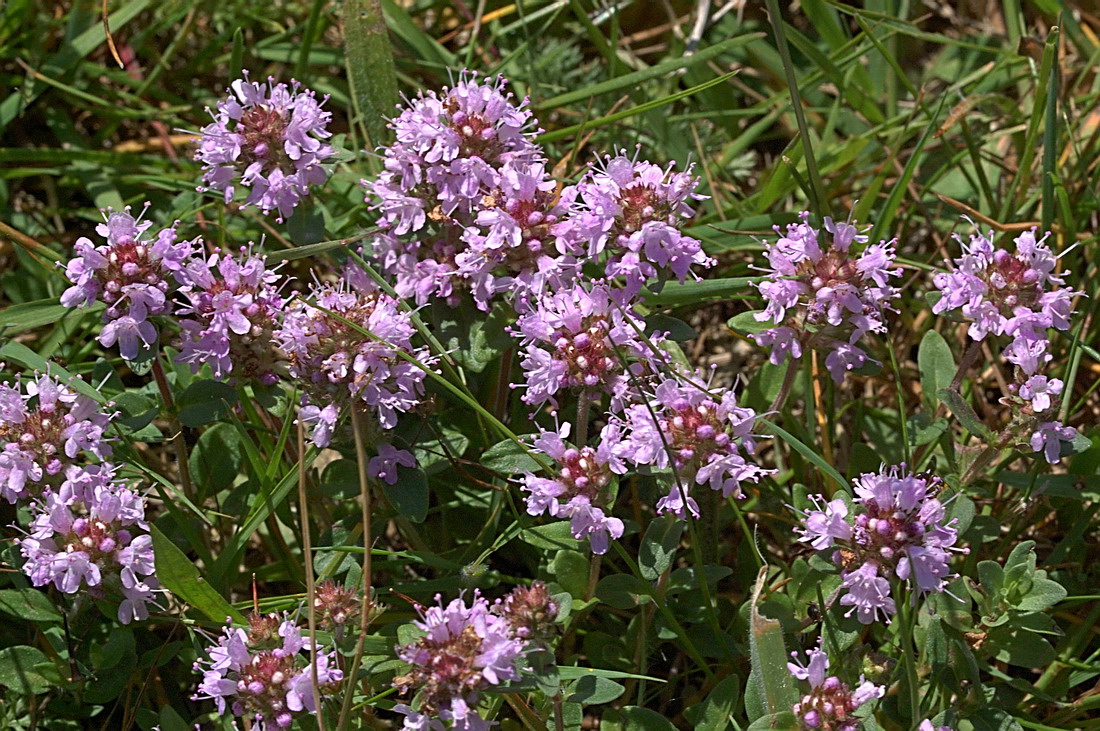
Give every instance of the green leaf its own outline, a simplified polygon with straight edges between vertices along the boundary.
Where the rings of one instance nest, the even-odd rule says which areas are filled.
[[[715,686],[701,705],[691,707],[685,710],[685,715],[691,722],[695,731],[725,731],[731,727],[730,718],[734,711],[740,692],[740,679],[738,675],[732,673]]]
[[[39,622],[61,622],[62,616],[46,594],[36,589],[27,588],[23,589],[8,589],[0,590],[0,611],[18,619]]]
[[[691,326],[679,319],[659,313],[649,315],[645,319],[645,334],[651,336],[655,333],[667,334],[668,339],[678,342],[684,342],[698,337],[698,333]]]
[[[184,390],[177,400],[178,418],[183,425],[194,428],[203,426],[220,418],[237,402],[237,392],[231,385],[210,379],[203,379],[194,382]]]
[[[409,468],[397,466],[397,481],[392,485],[382,480],[383,492],[399,514],[404,516],[414,523],[422,523],[427,515],[430,497],[427,475],[420,468]]]
[[[922,338],[918,351],[918,362],[922,394],[926,406],[931,409],[935,407],[940,389],[947,389],[954,378],[956,366],[952,352],[945,339],[936,330],[929,330]]]
[[[801,724],[791,711],[788,710],[777,713],[771,714],[758,718],[750,725],[746,731],[797,731],[801,728]]]
[[[356,110],[366,127],[372,146],[377,147],[388,143],[390,136],[386,120],[392,115],[399,100],[393,54],[380,0],[345,0],[343,17],[346,52],[346,68]]]
[[[669,567],[675,554],[684,526],[684,522],[672,515],[665,515],[650,522],[640,546],[638,558],[640,573],[644,580],[656,581]]]
[[[106,403],[107,399],[94,388],[81,379],[74,376],[67,370],[56,364],[43,358],[22,343],[14,342],[8,342],[0,348],[0,362],[11,361],[38,372],[46,373],[66,383],[69,387],[101,404]]]
[[[750,285],[768,278],[758,276],[754,277],[724,278],[696,280],[688,280],[682,283],[676,282],[668,282],[657,292],[646,291],[643,295],[645,304],[650,307],[676,307],[696,305],[708,300],[717,299],[724,300],[756,292]]]
[[[1056,658],[1056,653],[1052,645],[1039,635],[1025,629],[1013,626],[1011,623],[990,629],[983,650],[992,653],[996,659],[1019,667],[1036,668],[1046,666]]]
[[[44,693],[55,685],[48,680],[35,668],[40,665],[50,665],[49,659],[38,649],[28,646],[14,646],[0,650],[0,685],[5,686],[21,695],[35,695]]]
[[[587,591],[591,562],[579,551],[562,549],[557,551],[549,566],[549,571],[554,575],[558,582],[571,596],[579,599],[584,597]]]
[[[993,441],[994,434],[984,424],[958,391],[947,388],[942,388],[937,393],[939,398],[955,415],[963,426],[973,434],[980,436],[987,442]]]
[[[727,325],[731,330],[744,335],[750,335],[762,332],[777,327],[771,320],[758,321],[755,316],[763,310],[754,310],[752,311],[742,312],[728,320]]]
[[[229,617],[242,624],[246,622],[245,617],[225,600],[205,579],[191,560],[154,525],[150,525],[150,532],[152,536],[155,560],[156,574],[161,584],[182,600],[193,606],[215,622],[222,623]]]
[[[520,536],[523,541],[537,548],[555,550],[565,549],[576,550],[581,546],[580,541],[572,537],[569,521],[560,521],[546,525],[536,526],[523,530]]]
[[[494,445],[484,452],[481,459],[482,466],[504,475],[510,475],[527,472],[537,472],[540,468],[539,464],[532,458],[527,450],[512,440],[505,440]]]
[[[759,598],[767,579],[768,567],[764,565],[759,571],[750,602],[750,655],[751,667],[746,694],[746,711],[752,721],[787,711],[798,701],[787,666],[788,659],[782,627],[779,621],[766,617],[759,612]]]
[[[648,603],[652,598],[653,589],[651,585],[635,576],[628,574],[612,574],[600,580],[596,589],[596,595],[602,602],[619,609],[630,609],[641,604]]]
[[[602,717],[600,727],[602,731],[674,731],[675,727],[662,715],[652,710],[637,706],[626,706],[616,711],[610,710],[605,712]]]
[[[1017,603],[1016,608],[1021,611],[1043,611],[1061,602],[1067,595],[1067,591],[1056,581],[1050,579],[1035,577],[1028,593]]]
[[[830,477],[840,486],[851,494],[852,490],[849,484],[837,470],[812,449],[784,429],[769,421],[760,418],[758,423],[773,431],[795,450],[801,454],[819,469]]]
[[[97,301],[90,307],[77,309],[60,305],[56,297],[13,305],[0,311],[0,332],[6,337],[28,330],[47,325],[59,323],[66,318],[76,319],[93,312],[97,313],[103,309],[103,303]]]
[[[597,676],[585,676],[576,681],[572,688],[572,692],[566,697],[566,701],[586,705],[598,705],[612,702],[621,696],[626,691],[624,686],[612,680]]]
[[[240,471],[243,446],[239,432],[230,424],[216,423],[205,430],[199,437],[189,456],[189,463],[192,478],[199,487],[203,496],[213,495],[232,485]]]

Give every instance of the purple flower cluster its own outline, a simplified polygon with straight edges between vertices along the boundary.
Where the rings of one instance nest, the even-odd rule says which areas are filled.
[[[111,347],[118,343],[121,355],[128,360],[136,359],[142,343],[150,347],[157,341],[157,328],[148,318],[171,312],[171,296],[185,261],[197,249],[197,241],[179,241],[174,226],[160,230],[152,240],[144,235],[153,223],[133,218],[128,208],[124,211],[107,212],[106,223],[97,226],[97,233],[106,239],[106,245],[95,246],[89,238],[79,238],[74,247],[78,255],[67,264],[66,275],[73,285],[61,295],[61,304],[68,307],[86,307],[98,300],[107,304],[103,319],[106,324],[97,339],[104,347]]]
[[[222,636],[206,652],[208,658],[195,663],[195,670],[203,676],[193,700],[213,699],[220,715],[228,712],[251,720],[253,729],[287,728],[302,714],[316,714],[320,701],[313,689],[313,667],[309,659],[311,644],[294,621],[276,614],[264,615],[252,614],[248,630],[230,625],[224,628]],[[316,656],[317,692],[322,695],[336,689],[343,679],[343,671],[338,668],[335,651],[323,652],[319,647]]]
[[[112,451],[105,434],[113,415],[102,412],[94,400],[69,389],[66,385],[47,375],[39,374],[31,380],[0,384],[0,495],[11,503],[39,495],[43,490],[57,485],[66,469],[77,462],[85,451],[101,459],[109,457]]]
[[[85,590],[96,598],[103,598],[107,589],[120,591],[124,598],[118,609],[118,619],[124,624],[149,617],[147,604],[152,602],[159,585],[154,574],[154,558],[142,497],[115,480],[113,467],[103,466],[85,469],[71,468],[58,492],[48,492],[34,506],[35,515],[28,535],[18,540],[21,552],[26,559],[23,570],[35,586],[53,585],[60,591],[70,595]]]
[[[265,215],[274,210],[278,212],[278,222],[290,216],[302,198],[308,195],[310,187],[326,182],[327,174],[322,164],[334,155],[334,150],[323,141],[332,135],[327,128],[332,115],[321,108],[328,97],[318,101],[313,91],[301,89],[297,82],[276,84],[272,77],[264,84],[250,81],[245,71],[244,78],[233,82],[227,97],[218,103],[213,123],[202,129],[202,137],[194,158],[204,166],[203,184],[198,191],[214,190],[223,192],[226,204],[238,197],[236,185],[240,184],[248,189],[243,205],[259,207]]]
[[[709,268],[716,262],[704,253],[699,241],[682,233],[680,229],[684,220],[695,215],[688,201],[706,198],[693,192],[699,181],[688,171],[680,172],[626,156],[625,150],[614,156],[607,156],[601,165],[593,165],[576,187],[563,192],[563,198],[579,198],[582,210],[564,225],[561,234],[566,252],[595,261],[607,253],[605,272],[608,278],[623,277],[626,298],[635,298],[645,282],[673,275],[682,283],[694,266]]]
[[[932,308],[938,314],[957,310],[970,322],[969,335],[978,342],[989,336],[1008,335],[1012,340],[1003,351],[1004,357],[1016,367],[1015,397],[1026,410],[1031,422],[1029,443],[1033,451],[1042,452],[1049,463],[1059,462],[1061,442],[1073,440],[1077,431],[1045,416],[1054,411],[1064,386],[1062,380],[1041,375],[1040,370],[1051,361],[1049,330],[1069,330],[1073,299],[1082,293],[1064,287],[1064,278],[1055,272],[1057,258],[1044,243],[1049,233],[1037,241],[1035,229],[1021,233],[1014,241],[1015,253],[994,246],[991,232],[985,236],[975,229],[968,246],[956,235],[964,252],[951,271],[935,274],[934,283],[942,295]]]
[[[644,322],[629,308],[619,304],[606,284],[598,283],[587,289],[579,284],[537,296],[515,323],[513,331],[525,349],[522,365],[526,382],[522,401],[534,406],[549,402],[556,410],[559,391],[586,392],[589,397],[610,394],[613,409],[621,408],[630,388],[630,374],[639,375],[645,368],[643,361],[657,356],[638,339],[645,328]],[[660,341],[660,336],[650,336],[651,343]]]
[[[526,500],[528,513],[532,515],[548,514],[557,518],[570,519],[572,536],[580,541],[587,536],[594,554],[603,554],[608,550],[609,540],[621,537],[625,526],[621,520],[605,513],[609,506],[609,492],[614,473],[622,473],[626,471],[621,459],[615,454],[614,447],[618,443],[616,426],[610,425],[604,429],[599,446],[595,449],[588,446],[574,447],[565,443],[572,426],[566,422],[558,432],[544,431],[534,440],[534,449],[557,461],[557,470],[550,479],[529,474],[524,475],[523,489],[527,492]]]
[[[742,482],[758,482],[761,477],[775,473],[745,459],[756,451],[752,430],[757,417],[752,409],[739,406],[733,390],[723,389],[712,391],[702,375],[677,374],[660,382],[648,403],[636,403],[628,407],[622,417],[614,422],[622,431],[624,437],[614,448],[620,459],[635,466],[648,465],[661,469],[672,468],[675,477],[669,494],[657,502],[658,513],[670,512],[681,518],[700,515],[698,505],[690,494],[692,484],[705,485],[727,497],[740,497]]]
[[[825,218],[825,229],[832,237],[826,247],[819,241],[820,231],[810,226],[805,211],[800,222],[789,225],[785,233],[776,228],[781,237],[774,243],[766,244],[769,279],[756,285],[768,305],[755,318],[761,322],[770,321],[776,326],[752,336],[759,345],[771,348],[770,361],[780,365],[787,357],[800,358],[805,348],[827,350],[826,365],[835,382],[842,383],[847,372],[874,361],[857,343],[869,332],[883,332],[885,312],[900,292],[888,282],[900,274],[900,269],[892,268],[896,255],[893,241],[867,245],[857,254],[850,251],[853,243],[866,244],[868,237],[852,224]]]
[[[516,634],[513,624],[477,593],[469,605],[460,597],[445,605],[433,606],[422,611],[422,618],[413,624],[425,634],[415,641],[397,648],[397,655],[410,665],[410,672],[394,679],[394,686],[404,693],[415,689],[419,702],[416,710],[405,704],[395,705],[394,710],[405,715],[404,728],[417,731],[434,730],[443,731],[445,722],[453,729],[469,731],[488,731],[492,725],[480,716],[476,708],[480,692],[518,678],[516,662],[524,652],[527,643]]]
[[[854,690],[836,676],[828,675],[829,659],[826,653],[818,648],[813,648],[806,653],[807,661],[805,666],[795,662],[788,662],[788,670],[794,678],[808,682],[810,689],[792,709],[802,728],[817,731],[860,731],[864,726],[853,712],[868,702],[885,696],[885,688],[860,678],[860,683]],[[797,661],[797,653],[792,653],[792,657]]]
[[[243,379],[258,380],[269,385],[276,383],[276,352],[273,346],[273,338],[285,301],[279,293],[280,276],[272,269],[267,269],[265,257],[251,255],[243,248],[240,257],[235,258],[218,251],[208,258],[193,257],[183,269],[181,293],[189,300],[189,304],[177,309],[182,343],[178,361],[188,363],[195,372],[204,364],[209,364],[216,378],[223,379],[232,374]]]
[[[423,392],[424,370],[400,356],[399,352],[425,363],[431,360],[426,348],[415,349],[410,343],[415,329],[407,312],[401,309],[398,301],[379,291],[362,291],[343,282],[312,286],[308,297],[295,300],[287,309],[274,338],[289,358],[289,373],[302,383],[306,391],[307,404],[299,417],[311,426],[311,438],[319,447],[328,445],[340,412],[340,403],[360,403],[374,410],[382,427],[388,429],[396,426],[397,412],[406,412],[417,405]]]
[[[862,624],[873,624],[880,612],[887,618],[897,611],[889,579],[893,577],[908,582],[913,590],[921,593],[944,592],[949,574],[950,551],[967,552],[965,548],[953,548],[958,537],[954,518],[947,522],[945,508],[937,496],[942,486],[940,478],[911,474],[901,465],[882,469],[879,473],[864,473],[855,483],[854,506],[858,511],[849,522],[850,506],[840,497],[828,502],[818,496],[814,498],[816,508],[803,515],[800,540],[819,550],[832,549],[832,559],[842,570],[843,586],[846,590],[839,603],[851,607]]]
[[[496,292],[508,287],[510,278],[530,279],[544,267],[554,268],[551,230],[562,213],[552,194],[553,185],[541,161],[541,151],[530,139],[536,123],[525,101],[514,103],[502,77],[485,81],[472,72],[463,72],[452,88],[424,93],[409,101],[391,124],[396,142],[383,150],[384,170],[373,182],[364,181],[379,212],[383,233],[374,240],[374,250],[385,271],[394,278],[397,292],[422,304],[436,296],[453,303],[461,289],[471,287],[482,306]],[[505,269],[504,280],[497,282],[494,271]]]

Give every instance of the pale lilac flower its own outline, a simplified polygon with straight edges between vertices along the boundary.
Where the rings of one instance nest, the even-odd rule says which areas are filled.
[[[801,222],[789,225],[785,232],[775,227],[781,238],[766,245],[769,279],[756,284],[765,301],[765,309],[754,316],[761,322],[771,321],[775,326],[752,336],[759,345],[771,348],[770,359],[773,364],[782,364],[788,357],[799,358],[806,349],[817,349],[828,353],[824,362],[835,382],[841,383],[847,373],[873,361],[858,344],[868,332],[885,332],[885,311],[892,309],[890,303],[900,292],[889,283],[901,273],[894,265],[896,254],[893,241],[863,246],[869,240],[855,225],[826,218],[824,229],[832,236],[827,246],[818,241],[822,233],[808,224],[808,213],[803,213]],[[852,252],[853,242],[861,245],[862,251]]]
[[[788,670],[795,679],[806,681],[811,688],[792,709],[802,728],[823,731],[861,731],[862,723],[853,713],[866,703],[885,696],[885,688],[869,682],[860,677],[860,683],[854,690],[836,676],[828,675],[829,659],[826,653],[817,647],[806,652],[807,661],[805,666],[795,662],[787,662]],[[791,657],[798,660],[798,652],[793,652]]]
[[[159,586],[155,574],[152,545],[145,519],[143,498],[112,479],[114,468],[109,467],[83,478],[71,474],[66,484],[83,483],[83,490],[63,490],[58,493],[48,492],[34,507],[36,513],[27,536],[17,541],[26,561],[22,569],[36,587],[52,584],[59,590],[70,595],[84,590],[97,598],[105,597],[108,588],[123,595],[117,617],[123,624],[148,617],[147,603],[151,603]],[[89,492],[87,483],[96,484]]]
[[[415,691],[418,702],[415,710],[405,705],[396,706],[394,710],[405,715],[404,729],[441,729],[448,723],[455,729],[489,729],[490,724],[480,717],[476,708],[480,691],[518,678],[516,662],[524,652],[525,643],[516,637],[509,620],[492,612],[490,604],[475,592],[469,607],[461,597],[447,604],[421,609],[421,619],[413,624],[426,635],[397,648],[398,657],[411,665],[409,672],[395,679],[394,684],[402,694]]]
[[[416,467],[416,460],[412,453],[396,448],[391,444],[384,442],[378,445],[378,455],[370,459],[368,466],[368,477],[384,480],[387,484],[392,485],[396,484],[398,479],[398,465],[408,468]]]
[[[1079,433],[1072,427],[1067,427],[1058,421],[1040,422],[1030,438],[1030,446],[1034,452],[1042,452],[1047,462],[1053,464],[1060,462],[1061,441],[1072,441]]]
[[[40,494],[44,488],[55,486],[68,477],[66,469],[79,462],[83,452],[103,460],[112,454],[106,431],[114,414],[103,413],[94,400],[71,389],[65,384],[48,375],[38,374],[32,379],[0,384],[0,495],[10,503]]]
[[[622,277],[625,284],[625,297],[630,300],[636,296],[647,281],[672,276],[682,283],[695,267],[710,268],[716,261],[704,254],[700,242],[681,231],[684,221],[695,214],[690,202],[707,198],[694,192],[700,179],[692,176],[691,167],[685,172],[674,172],[671,164],[666,168],[629,157],[621,150],[616,156],[608,156],[598,165],[594,165],[573,190],[563,192],[563,197],[576,196],[582,205],[582,213],[568,221],[561,233],[566,252],[596,260],[606,253],[605,272],[608,278]]]
[[[381,426],[388,429],[396,425],[398,413],[408,411],[418,404],[423,393],[424,370],[400,355],[404,354],[426,364],[432,361],[426,348],[414,348],[411,343],[415,330],[409,315],[400,308],[398,301],[379,291],[365,292],[341,282],[313,286],[307,297],[296,299],[287,309],[273,337],[289,358],[289,373],[304,386],[306,403],[300,418],[303,422],[317,425],[311,437],[318,446],[327,446],[339,412],[339,404],[352,402],[355,408],[368,407],[374,411]]]
[[[541,151],[531,140],[536,124],[525,99],[517,104],[506,90],[503,77],[485,81],[474,72],[463,71],[452,88],[423,93],[407,101],[391,124],[396,142],[382,150],[384,171],[371,182],[363,181],[380,216],[379,224],[384,231],[373,242],[374,253],[384,271],[394,279],[396,292],[421,304],[436,296],[454,305],[461,291],[470,287],[481,304],[507,284],[495,281],[498,268],[535,277],[534,267],[552,266],[547,216],[559,216],[545,184],[545,169],[529,166],[541,160]],[[531,206],[520,225],[509,227],[507,201],[516,200],[516,209]],[[537,211],[545,217],[540,223],[530,217]]]
[[[193,668],[203,676],[193,700],[212,699],[220,715],[231,714],[252,720],[252,729],[287,729],[300,715],[316,713],[319,701],[314,692],[309,640],[291,619],[276,614],[264,615],[252,614],[249,619],[249,630],[226,626],[222,635],[206,652],[207,658],[196,662]],[[318,647],[316,669],[318,694],[331,694],[343,680],[343,671],[338,668],[334,650],[326,652]]]
[[[609,393],[613,409],[621,408],[629,392],[631,375],[638,376],[647,370],[645,363],[659,356],[638,339],[645,328],[644,321],[631,309],[616,302],[606,284],[598,283],[587,289],[579,284],[552,292],[545,292],[528,303],[512,330],[526,350],[521,364],[526,381],[522,398],[525,403],[535,406],[548,402],[557,409],[559,393],[586,391],[591,398]],[[661,335],[648,336],[651,343],[661,342]]]
[[[528,513],[532,515],[548,514],[553,517],[570,519],[572,536],[579,541],[587,537],[594,554],[603,554],[608,550],[609,541],[621,537],[625,526],[621,520],[610,515],[609,491],[614,471],[626,471],[614,451],[618,441],[617,428],[613,425],[606,426],[601,434],[600,445],[595,449],[583,444],[579,449],[566,443],[572,425],[565,423],[556,431],[542,431],[534,441],[534,449],[558,462],[552,477],[539,477],[529,473],[524,476],[523,490],[528,493],[526,499]]]
[[[181,351],[176,360],[190,365],[195,372],[204,364],[209,364],[215,377],[221,380],[230,377],[259,381],[270,386],[277,381],[274,333],[286,300],[279,294],[281,276],[274,269],[267,269],[265,257],[251,255],[243,248],[240,257],[235,258],[218,251],[208,258],[196,257],[183,268],[181,293],[187,297],[189,303],[176,309],[181,331]]]
[[[859,685],[854,690],[836,676],[827,675],[829,659],[826,653],[818,648],[813,648],[806,652],[807,662],[805,666],[795,662],[787,662],[788,670],[795,679],[806,681],[811,688],[792,709],[802,728],[823,731],[861,731],[862,723],[853,713],[866,703],[885,696],[885,688],[866,681],[861,675]],[[791,657],[798,660],[798,652],[793,652]]]
[[[869,625],[881,614],[888,619],[897,610],[889,579],[895,577],[908,582],[913,590],[921,593],[944,592],[947,581],[953,576],[949,572],[950,551],[968,552],[954,546],[957,540],[956,519],[946,520],[946,510],[937,496],[943,484],[937,477],[911,474],[901,465],[862,475],[854,482],[856,495],[851,508],[840,497],[828,502],[818,496],[813,496],[814,509],[803,514],[800,539],[818,550],[832,550],[831,557],[842,569],[842,586],[847,590],[840,600],[841,605],[851,607],[861,622]]]
[[[614,448],[620,458],[634,465],[651,465],[659,469],[671,468],[674,474],[670,492],[656,504],[659,513],[670,512],[685,519],[689,512],[698,518],[699,508],[690,493],[692,484],[708,486],[725,497],[742,497],[742,483],[759,481],[761,477],[775,473],[745,458],[755,453],[755,440],[752,432],[757,416],[752,409],[739,406],[732,389],[712,389],[702,373],[693,375],[683,374],[665,378],[657,387],[648,402],[629,406],[621,417],[613,421],[623,430],[623,440]]]
[[[265,214],[277,210],[279,223],[290,216],[300,200],[308,195],[311,187],[323,184],[328,176],[322,165],[334,155],[333,148],[323,141],[332,136],[328,130],[331,114],[323,109],[327,96],[318,101],[314,92],[301,88],[299,82],[279,83],[269,76],[266,84],[252,82],[245,71],[242,78],[233,82],[226,98],[217,103],[217,113],[209,111],[215,121],[202,129],[202,137],[194,158],[204,166],[203,184],[198,191],[214,190],[222,192],[226,203],[244,197],[243,206],[256,206]],[[237,185],[245,186],[246,194],[242,195]]]
[[[1064,287],[1064,278],[1053,273],[1057,258],[1044,243],[1049,233],[1037,241],[1035,229],[1021,233],[1015,240],[1016,254],[995,247],[992,240],[993,231],[986,235],[977,230],[971,235],[969,246],[956,234],[964,255],[955,260],[953,271],[936,274],[933,281],[942,294],[932,310],[938,314],[959,309],[963,318],[972,321],[968,332],[975,341],[990,335],[1009,335],[1013,340],[1005,355],[1030,377],[1049,359],[1048,329],[1068,330],[1073,298],[1081,293]]]
[[[121,355],[128,360],[134,360],[143,346],[151,347],[157,341],[157,329],[147,318],[170,313],[170,297],[175,288],[186,260],[198,247],[198,240],[178,242],[175,225],[161,230],[154,238],[144,236],[153,223],[133,218],[128,208],[123,211],[106,211],[106,222],[97,227],[97,233],[106,239],[106,245],[95,246],[89,238],[79,238],[73,250],[79,255],[66,265],[66,276],[74,284],[61,295],[61,304],[67,307],[86,307],[98,300],[107,304],[103,317],[105,325],[98,339],[106,348],[118,344]]]
[[[1039,413],[1050,409],[1052,402],[1052,398],[1060,395],[1063,389],[1063,382],[1056,378],[1049,379],[1041,375],[1033,375],[1018,389],[1019,396],[1030,403],[1033,411]]]

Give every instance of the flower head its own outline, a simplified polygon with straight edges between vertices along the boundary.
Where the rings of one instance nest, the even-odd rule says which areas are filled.
[[[840,600],[841,605],[850,606],[862,623],[871,624],[881,614],[888,617],[897,611],[889,579],[895,577],[910,584],[913,590],[922,593],[944,593],[949,574],[950,551],[968,551],[954,547],[957,540],[956,519],[947,520],[945,507],[938,497],[942,483],[937,477],[911,474],[901,465],[883,469],[878,473],[864,473],[855,483],[855,497],[852,510],[839,498],[827,503],[820,497],[812,498],[816,508],[803,515],[800,540],[809,543],[817,550],[833,549],[832,558],[842,569],[842,586],[847,590]]]
[[[379,291],[363,291],[342,282],[312,286],[308,297],[295,300],[286,310],[281,324],[273,337],[289,358],[289,373],[303,384],[309,404],[300,415],[304,422],[316,424],[311,438],[319,447],[327,445],[339,411],[335,404],[347,402],[366,406],[374,411],[382,428],[392,428],[396,423],[398,413],[407,411],[417,405],[423,392],[424,370],[402,357],[401,352],[424,363],[431,361],[426,348],[415,349],[410,343],[415,329],[408,314],[400,308],[398,301]]]
[[[73,250],[79,255],[67,263],[66,276],[74,284],[61,295],[61,304],[67,307],[86,307],[98,300],[106,303],[103,320],[106,324],[97,340],[106,347],[113,347],[117,342],[122,357],[134,360],[142,346],[151,346],[157,341],[157,329],[148,318],[168,313],[171,308],[170,298],[186,260],[196,249],[197,241],[179,241],[174,226],[160,230],[154,238],[145,235],[153,223],[133,218],[128,208],[123,211],[106,211],[106,222],[97,227],[97,233],[106,239],[106,244],[97,246],[88,238],[79,238]]]
[[[752,431],[757,415],[752,409],[739,406],[734,392],[727,389],[712,390],[702,374],[679,374],[664,379],[656,388],[648,403],[630,405],[619,420],[625,436],[615,450],[622,459],[635,465],[651,465],[658,468],[672,468],[675,478],[668,495],[657,503],[658,512],[671,512],[684,519],[688,513],[699,516],[698,504],[690,495],[692,484],[705,485],[727,497],[740,497],[742,482],[758,482],[761,477],[773,473],[746,459],[756,451]]]
[[[38,374],[32,379],[0,384],[0,495],[11,503],[39,494],[46,486],[55,486],[68,477],[66,469],[79,462],[81,455],[86,452],[100,459],[109,457],[112,451],[105,433],[114,414],[103,413],[92,399],[71,389],[64,383],[46,374]]]
[[[223,192],[226,203],[240,197],[237,186],[246,188],[243,205],[257,207],[266,214],[277,210],[279,222],[289,216],[311,187],[325,182],[327,175],[322,164],[334,155],[333,148],[323,141],[332,135],[327,128],[332,115],[322,108],[328,96],[319,101],[313,91],[302,89],[295,80],[289,86],[269,78],[265,84],[252,82],[244,71],[244,78],[233,82],[227,97],[219,102],[211,124],[204,127],[195,157],[204,167],[203,184],[199,191],[214,190]]]
[[[625,527],[621,520],[610,515],[609,492],[615,466],[619,472],[625,471],[614,452],[614,446],[617,442],[617,429],[613,425],[604,429],[599,447],[595,449],[589,446],[573,447],[565,442],[571,427],[567,422],[556,432],[544,431],[534,440],[534,449],[557,461],[557,467],[552,477],[539,477],[529,473],[524,476],[523,488],[526,493],[527,512],[532,515],[547,513],[554,517],[570,519],[572,536],[579,540],[588,537],[593,553],[602,554],[608,550],[610,539],[619,539]]]
[[[857,709],[871,700],[885,696],[885,688],[866,681],[861,677],[859,686],[854,689],[835,676],[827,675],[829,660],[828,655],[817,647],[807,651],[807,662],[805,666],[795,662],[788,663],[788,669],[794,678],[808,682],[810,689],[792,709],[802,728],[817,731],[860,731],[863,723],[853,714]],[[798,653],[792,653],[792,657],[797,660]]]
[[[86,476],[71,474],[65,485],[80,484],[81,488],[47,493],[34,507],[36,513],[27,536],[18,540],[22,555],[27,559],[23,569],[35,586],[53,585],[60,591],[71,594],[84,590],[99,598],[109,589],[123,596],[117,616],[123,624],[149,616],[146,604],[152,602],[159,585],[155,576],[152,544],[145,519],[143,498],[112,479],[114,469],[105,469]]]
[[[320,701],[313,688],[314,669],[309,660],[310,643],[296,624],[283,615],[250,616],[249,630],[226,626],[222,635],[206,652],[207,658],[196,662],[194,668],[203,675],[193,700],[213,699],[220,715],[225,715],[227,710],[236,716],[249,718],[258,729],[287,728],[301,715],[316,713]],[[336,665],[335,653],[318,651],[316,664],[317,692],[322,695],[332,692],[343,679],[343,673]]]
[[[363,181],[381,217],[379,223],[384,232],[374,240],[374,252],[386,273],[394,277],[397,293],[423,304],[435,296],[453,303],[464,288],[471,287],[480,304],[507,285],[496,281],[494,271],[512,269],[521,274],[549,261],[550,256],[542,257],[548,217],[558,216],[546,185],[545,170],[535,164],[542,158],[539,148],[530,140],[535,122],[525,100],[515,104],[502,77],[483,79],[473,72],[463,71],[454,87],[423,93],[406,103],[391,124],[396,142],[382,150],[384,170],[373,182]],[[522,220],[509,220],[508,201],[512,200],[515,214],[524,209]]]
[[[469,605],[460,597],[447,604],[422,609],[421,620],[414,623],[425,635],[397,648],[398,656],[410,665],[409,673],[395,678],[394,684],[403,694],[415,689],[419,700],[417,711],[402,705],[394,708],[406,716],[404,729],[425,728],[430,716],[453,724],[453,728],[472,729],[488,729],[490,725],[481,718],[476,709],[480,691],[518,678],[515,663],[524,651],[524,642],[517,638],[508,620],[492,611],[492,606],[476,593]]]
[[[806,347],[827,350],[826,365],[836,383],[842,382],[846,373],[860,367],[871,359],[857,344],[867,333],[885,331],[884,316],[891,300],[898,296],[898,290],[889,283],[901,270],[893,267],[895,256],[894,241],[863,246],[869,240],[854,225],[826,218],[824,228],[832,237],[826,246],[820,241],[821,231],[810,226],[807,213],[803,213],[801,222],[789,225],[776,242],[766,244],[769,279],[756,285],[766,302],[766,308],[755,316],[759,322],[771,321],[776,326],[752,336],[759,345],[772,348],[769,360],[778,365],[788,357],[799,358]],[[851,250],[855,242],[863,247],[858,253]]]
[[[181,330],[182,346],[177,361],[188,363],[195,372],[204,364],[209,364],[216,378],[222,379],[233,375],[241,379],[254,380],[270,385],[277,382],[273,336],[286,300],[279,294],[281,277],[272,269],[267,269],[265,258],[248,254],[243,248],[240,257],[232,257],[218,251],[208,258],[195,257],[183,269],[181,293],[187,297],[188,304],[177,309]]]
[[[593,166],[573,191],[563,192],[563,197],[577,195],[584,211],[569,221],[562,233],[568,253],[596,259],[607,252],[606,274],[609,278],[622,277],[626,286],[625,297],[635,297],[647,280],[670,275],[683,282],[694,266],[708,268],[716,262],[703,252],[700,242],[680,231],[684,221],[695,214],[689,202],[706,198],[693,192],[699,181],[690,172],[674,172],[671,164],[666,168],[629,157],[622,150],[616,155],[606,157],[602,164]]]
[[[645,370],[644,362],[658,355],[639,340],[639,333],[644,332],[644,322],[630,308],[622,306],[613,298],[609,287],[598,283],[587,289],[579,284],[552,292],[547,291],[532,300],[516,322],[513,331],[526,349],[521,363],[526,381],[523,401],[534,406],[547,402],[556,408],[558,392],[586,391],[591,395],[610,394],[613,408],[618,408],[624,401],[630,388],[630,374],[639,375]],[[660,342],[660,335],[651,335],[650,342]]]

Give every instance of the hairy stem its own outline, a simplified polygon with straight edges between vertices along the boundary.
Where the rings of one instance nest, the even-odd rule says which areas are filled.
[[[311,525],[309,517],[309,508],[306,487],[306,471],[304,426],[299,418],[297,429],[298,459],[299,464],[298,479],[299,514],[301,526],[305,568],[307,609],[309,631],[312,693],[317,707],[316,719],[319,731],[326,731],[324,710],[318,687],[316,624],[316,603],[315,581],[311,540]]]
[[[196,496],[190,474],[188,453],[185,439],[182,429],[175,412],[174,399],[159,357],[153,358],[152,371],[166,411],[169,416],[170,427],[173,433],[172,441],[176,454],[180,483],[184,493],[190,500],[194,500]]]

